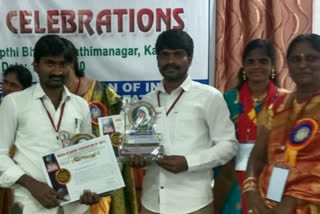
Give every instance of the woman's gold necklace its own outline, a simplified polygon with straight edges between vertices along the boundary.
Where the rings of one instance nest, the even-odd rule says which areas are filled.
[[[263,101],[267,95],[266,93],[258,97],[257,98],[253,97],[252,98],[254,105],[259,103],[263,102]]]

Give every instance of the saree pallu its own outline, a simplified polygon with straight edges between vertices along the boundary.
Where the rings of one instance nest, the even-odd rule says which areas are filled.
[[[309,99],[299,103],[292,102],[294,99],[292,94],[290,95],[286,95],[279,98],[270,111],[269,118],[264,126],[270,130],[270,137],[268,145],[268,162],[260,176],[259,181],[259,189],[262,196],[266,194],[268,187],[271,174],[273,168],[276,164],[285,162],[284,156],[285,156],[284,146],[289,135],[298,120],[307,118],[313,120],[318,124],[320,124],[320,95],[318,94]],[[316,214],[320,213],[320,166],[319,162],[320,158],[320,133],[318,130],[315,135],[310,140],[310,144],[298,151],[296,159],[295,165],[290,168],[290,171],[284,192],[284,195],[291,196],[298,199],[298,205],[292,214]],[[271,207],[276,205],[276,203],[271,203],[268,199],[265,204],[269,204]]]
[[[132,169],[128,166],[124,164],[119,164],[125,184],[125,188],[117,189],[112,197],[103,197],[98,204],[92,205],[90,208],[90,213],[93,214],[138,214],[138,208],[135,187]],[[92,85],[87,92],[83,97],[88,103],[90,107],[91,116],[92,120],[92,133],[96,136],[100,136],[98,123],[97,122],[97,118],[99,117],[115,115],[120,113],[122,105],[119,95],[112,89],[102,82],[94,81]],[[97,109],[93,112],[91,107],[93,106]]]

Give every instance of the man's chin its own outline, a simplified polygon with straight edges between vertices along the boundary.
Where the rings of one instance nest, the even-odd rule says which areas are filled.
[[[51,80],[46,82],[46,86],[52,88],[60,88],[64,86],[66,82],[65,83],[64,79],[53,79]]]
[[[172,82],[184,80],[186,77],[181,75],[165,75],[163,76],[166,81]]]
[[[176,72],[165,72],[164,74],[163,72],[163,77],[168,80],[173,80],[177,79],[177,75]]]
[[[64,83],[60,83],[56,82],[58,83],[53,83],[47,84],[47,87],[52,88],[60,88],[64,86]]]

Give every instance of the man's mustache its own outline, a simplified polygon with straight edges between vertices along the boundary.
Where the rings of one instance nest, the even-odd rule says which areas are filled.
[[[164,65],[164,69],[171,69],[169,68],[178,69],[181,67],[175,64],[169,64],[165,66]]]
[[[59,78],[64,79],[64,76],[62,75],[50,75],[49,78]]]

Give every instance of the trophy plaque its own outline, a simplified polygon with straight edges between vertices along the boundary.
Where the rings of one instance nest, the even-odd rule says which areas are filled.
[[[100,136],[105,135],[109,135],[116,157],[119,158],[119,147],[120,147],[124,130],[124,120],[123,115],[119,114],[120,115],[116,115],[101,117],[98,119]]]

